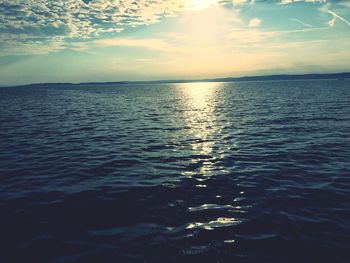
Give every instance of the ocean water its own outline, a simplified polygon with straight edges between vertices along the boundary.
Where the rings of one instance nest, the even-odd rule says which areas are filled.
[[[144,84],[0,88],[0,262],[61,263],[72,262],[111,263],[138,262],[142,263],[203,262],[350,262],[350,81],[325,80],[321,81],[296,81],[217,83]]]

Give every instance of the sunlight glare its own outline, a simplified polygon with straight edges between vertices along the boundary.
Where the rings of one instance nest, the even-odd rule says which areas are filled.
[[[185,85],[187,86],[183,86],[183,90],[191,104],[192,107],[195,108],[203,110],[211,110],[211,101],[213,94],[213,93],[218,86],[218,84],[216,83],[203,83],[198,82],[194,83],[190,83]]]
[[[187,6],[188,9],[192,9],[197,10],[206,9],[218,4],[219,3],[215,0],[189,0]]]
[[[215,109],[218,102],[217,98],[218,90],[220,90],[223,85],[222,83],[204,82],[195,82],[176,85],[180,95],[178,96],[182,99],[184,107],[183,113],[186,121],[190,129],[187,131],[192,139],[190,146],[194,156],[190,163],[199,166],[196,170],[186,172],[184,176],[189,177],[196,176],[196,180],[201,182],[206,180],[210,177],[215,175],[218,167],[213,165],[218,158],[221,158],[222,153],[226,150],[217,146],[214,138],[217,138],[221,136],[221,128],[216,119]],[[204,187],[203,183],[196,187]],[[225,172],[225,169],[221,169],[221,173]]]

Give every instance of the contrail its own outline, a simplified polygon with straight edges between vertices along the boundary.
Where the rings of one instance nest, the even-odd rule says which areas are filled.
[[[350,22],[346,19],[340,16],[334,12],[330,10],[327,10],[328,13],[332,15],[334,15],[332,16],[342,21],[348,25],[349,26],[350,26]]]

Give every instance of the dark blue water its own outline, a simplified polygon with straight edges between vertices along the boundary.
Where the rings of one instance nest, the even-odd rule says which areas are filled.
[[[34,87],[28,88],[1,88],[0,94],[0,262],[9,263],[17,262],[50,263],[77,262],[137,263],[214,262],[350,262],[350,81],[291,81],[280,82],[212,83],[148,85]]]

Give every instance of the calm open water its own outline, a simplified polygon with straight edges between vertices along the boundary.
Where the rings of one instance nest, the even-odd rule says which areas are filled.
[[[144,85],[36,87],[26,88],[0,88],[0,262],[9,263],[64,263],[68,262],[115,263],[133,262],[148,263],[207,262],[350,262],[350,81],[314,81],[165,84]]]

